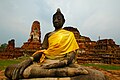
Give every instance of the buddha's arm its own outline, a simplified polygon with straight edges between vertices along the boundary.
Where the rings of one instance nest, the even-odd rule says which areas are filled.
[[[48,43],[48,39],[50,35],[51,32],[50,32],[46,34],[43,41],[41,50],[47,49],[49,44]],[[33,61],[35,62],[39,62],[41,55],[42,57],[43,52],[35,52],[32,56]],[[35,55],[34,56],[34,54],[35,54]]]
[[[43,68],[47,69],[54,68],[58,68],[67,66],[72,63],[75,58],[76,53],[74,52],[70,52],[68,56],[67,55],[67,59],[66,57],[65,59],[60,61],[60,62],[47,65],[43,66]]]
[[[42,45],[42,49],[47,49],[48,47],[48,39],[50,35],[51,32],[50,32],[46,34],[43,41]]]

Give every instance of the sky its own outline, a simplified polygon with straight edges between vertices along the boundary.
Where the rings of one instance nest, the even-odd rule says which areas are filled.
[[[16,48],[17,47],[21,47],[25,41],[26,43],[28,39],[30,34],[32,23],[37,20],[38,21],[40,22],[41,34],[41,39],[43,42],[43,39],[46,33],[54,30],[54,28],[52,22],[52,17],[55,12],[56,12],[57,8],[60,8],[62,13],[63,13],[66,20],[64,27],[71,26],[77,28],[82,36],[91,37],[89,38],[93,41],[97,41],[100,35],[100,39],[113,39],[116,43],[116,44],[120,45],[120,5],[120,0],[0,0],[0,44],[7,43],[8,43],[9,40],[14,39],[15,39]]]

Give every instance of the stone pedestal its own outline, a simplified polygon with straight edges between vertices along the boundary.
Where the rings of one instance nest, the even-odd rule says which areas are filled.
[[[26,79],[20,79],[23,80],[71,80],[71,78],[69,77],[66,77],[62,78],[38,78]]]
[[[54,72],[50,74],[56,74],[54,75],[59,74],[59,76],[53,76],[48,77],[47,73],[49,73],[51,69],[50,68],[47,72],[46,70],[42,71],[41,72],[40,65],[34,64],[30,66],[24,70],[23,75],[25,78],[28,78],[26,79],[20,79],[23,80],[108,80],[106,76],[101,72],[97,70],[92,69],[78,65],[74,65],[71,67],[75,67],[77,69],[78,67],[81,73],[78,75],[77,74],[74,76],[63,76],[65,77],[60,76],[62,74],[58,72],[60,71],[58,70],[63,69],[64,69],[66,68],[56,68],[58,71],[54,73]],[[83,70],[87,70],[89,72],[87,74],[83,74],[83,72],[82,74]],[[46,72],[46,77],[41,77],[45,74]],[[65,73],[67,72],[61,71],[59,72]],[[39,75],[40,73],[41,75],[42,76]],[[69,72],[71,69],[68,71]]]

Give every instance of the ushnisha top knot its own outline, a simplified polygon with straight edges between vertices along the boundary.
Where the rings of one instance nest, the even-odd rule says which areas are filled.
[[[59,9],[58,7],[57,12],[52,16],[54,17],[56,15],[61,15],[64,23],[65,21],[64,15],[61,13],[60,7]]]
[[[57,12],[60,12],[61,13],[60,7],[59,9],[58,7]]]

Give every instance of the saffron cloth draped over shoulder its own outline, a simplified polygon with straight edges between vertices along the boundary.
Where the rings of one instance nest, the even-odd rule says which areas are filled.
[[[70,51],[74,51],[79,48],[73,33],[69,31],[62,29],[59,30],[54,32],[48,39],[49,45],[47,50],[43,50],[42,52],[44,53],[46,57],[50,59],[54,59],[62,57],[67,53],[72,52]],[[37,51],[40,52],[41,52],[41,50]]]

